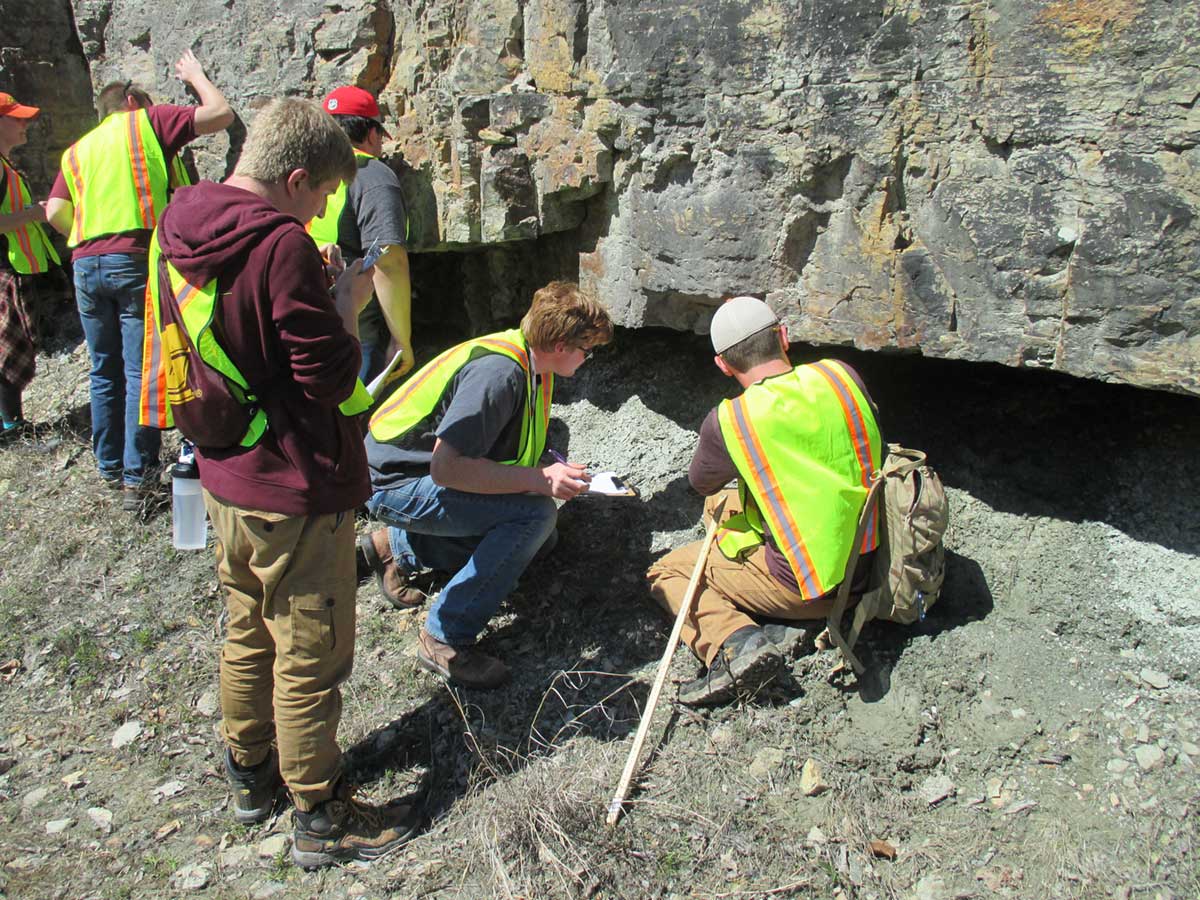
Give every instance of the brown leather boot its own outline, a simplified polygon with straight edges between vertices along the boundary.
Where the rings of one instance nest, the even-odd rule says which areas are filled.
[[[358,543],[368,566],[374,575],[381,592],[392,605],[399,609],[410,609],[422,606],[429,595],[413,583],[413,578],[400,571],[394,560],[389,541],[387,527],[359,537]]]
[[[472,646],[456,647],[439,641],[422,628],[419,634],[417,656],[422,667],[450,682],[463,687],[487,690],[500,686],[509,679],[509,669],[504,663]]]

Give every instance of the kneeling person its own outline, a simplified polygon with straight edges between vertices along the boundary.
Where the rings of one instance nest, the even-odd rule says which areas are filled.
[[[710,324],[716,366],[744,389],[740,396],[723,402],[705,418],[688,476],[693,489],[709,497],[704,510],[709,518],[721,498],[725,497],[724,519],[706,565],[693,611],[684,621],[682,639],[708,668],[705,674],[680,689],[681,703],[713,706],[754,691],[776,674],[783,655],[760,624],[763,619],[794,621],[825,619],[837,597],[873,471],[879,468],[883,446],[872,402],[856,372],[842,362],[827,359],[794,368],[787,356],[787,331],[767,305],[753,297],[737,297],[722,305]],[[672,613],[678,613],[702,544],[697,542],[672,551],[653,565],[647,575],[654,598]],[[867,526],[851,592],[864,589],[879,535],[874,518]],[[734,478],[738,478],[738,491],[723,489]]]
[[[474,647],[477,638],[537,553],[554,539],[557,514],[554,499],[568,500],[587,488],[585,467],[565,462],[542,463],[555,376],[572,377],[593,347],[611,341],[613,326],[606,310],[571,283],[554,282],[537,291],[519,328],[474,339],[445,351],[394,391],[373,415],[366,443],[373,490],[367,510],[390,526],[360,538],[360,544],[388,599],[397,606],[417,606],[424,598],[411,582],[423,569],[453,573],[429,611],[419,638],[418,658],[422,667],[465,687],[494,688],[508,679],[507,666]]]

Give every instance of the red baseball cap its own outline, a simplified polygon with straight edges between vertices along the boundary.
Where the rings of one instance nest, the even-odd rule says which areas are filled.
[[[17,102],[11,94],[5,93],[0,93],[0,116],[9,116],[21,119],[34,119],[40,112],[40,108],[36,107],[23,105]]]
[[[381,114],[377,101],[367,90],[354,86],[344,86],[333,90],[327,95],[322,104],[324,110],[332,115],[359,116],[370,119],[377,123],[385,136],[389,136],[381,121]]]

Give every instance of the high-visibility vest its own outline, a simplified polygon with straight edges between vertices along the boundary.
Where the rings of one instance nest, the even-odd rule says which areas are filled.
[[[144,332],[141,399],[139,413],[139,424],[163,429],[173,427],[170,403],[182,401],[189,392],[186,380],[187,352],[183,337],[174,324],[163,325],[158,267],[162,255],[156,232],[152,235],[149,255]],[[245,405],[256,408],[240,446],[252,447],[262,438],[270,424],[253,390],[213,333],[212,324],[218,305],[217,279],[202,285],[191,284],[168,260],[166,264],[173,300],[177,304],[187,335],[202,360],[224,377],[235,397]],[[356,380],[354,392],[337,407],[344,416],[355,416],[367,411],[373,400],[360,378]]]
[[[7,239],[7,258],[14,271],[21,274],[36,274],[48,271],[51,262],[56,265],[61,262],[42,223],[30,222],[2,235]],[[24,180],[2,155],[0,155],[0,170],[2,174],[2,193],[0,197],[0,215],[6,215],[32,207],[31,196]]]
[[[347,200],[348,188],[345,182],[341,180],[335,192],[328,197],[325,212],[321,217],[310,220],[306,225],[306,229],[318,247],[339,243],[338,223]],[[360,150],[354,150],[358,167],[361,168],[374,157]]]
[[[534,466],[539,462],[544,449],[553,391],[553,373],[542,375],[540,389],[536,384],[531,357],[522,332],[517,328],[470,340],[445,351],[413,375],[391,393],[370,420],[370,434],[379,442],[391,442],[401,437],[433,412],[446,388],[459,370],[471,360],[487,353],[496,353],[514,360],[523,370],[526,381],[526,401],[522,420],[518,455],[512,459],[500,461],[509,465]]]
[[[163,152],[145,109],[114,113],[64,152],[61,167],[72,199],[74,214],[67,245],[74,248],[81,242],[106,235],[154,228],[172,189],[190,183],[186,171],[177,155],[169,170]]]
[[[826,594],[841,582],[873,472],[882,464],[882,445],[879,429],[867,399],[841,363],[825,359],[751,385],[739,396],[718,406],[718,419],[724,443],[737,469],[744,512],[728,519],[717,532],[717,544],[725,556],[735,560],[761,543],[768,528],[796,578],[800,593],[807,601]],[[879,539],[876,509],[864,534],[861,553],[876,549]]]

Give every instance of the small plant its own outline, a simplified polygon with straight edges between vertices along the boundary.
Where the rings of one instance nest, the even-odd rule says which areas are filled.
[[[86,686],[94,683],[104,666],[103,657],[100,646],[81,626],[76,625],[59,632],[54,641],[55,667],[62,673],[74,672],[74,681],[77,686]]]
[[[288,881],[294,874],[294,870],[291,864],[290,851],[286,846],[275,855],[272,861],[271,870],[271,878],[277,881]]]
[[[142,626],[133,631],[131,635],[134,645],[139,651],[146,652],[152,649],[157,642],[155,633],[149,626]]]
[[[170,877],[180,866],[180,861],[169,854],[153,852],[144,857],[147,870],[153,874],[162,877]]]

